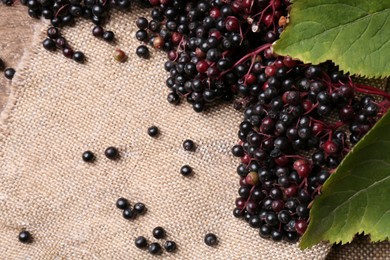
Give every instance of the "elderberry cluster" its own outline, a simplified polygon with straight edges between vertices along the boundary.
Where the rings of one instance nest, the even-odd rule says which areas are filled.
[[[43,47],[49,51],[53,51],[57,49],[61,49],[65,57],[72,58],[77,62],[82,63],[84,62],[84,54],[79,51],[74,51],[67,42],[65,38],[60,35],[59,28],[67,26],[73,26],[79,18],[83,18],[89,20],[96,25],[92,32],[94,36],[99,37],[108,42],[112,42],[114,39],[114,33],[111,31],[104,31],[102,26],[106,23],[113,8],[118,9],[121,11],[129,11],[133,0],[20,0],[20,3],[28,7],[28,15],[33,18],[38,18],[42,17],[46,19],[50,20],[52,27],[48,29],[47,35],[48,37],[43,42]],[[149,1],[147,0],[137,0],[138,3],[145,6],[150,6]],[[2,0],[3,3],[9,6],[13,4],[15,0]]]
[[[238,136],[241,142],[232,148],[233,155],[240,157],[242,162],[237,169],[240,180],[239,197],[236,201],[236,207],[233,212],[234,216],[245,219],[251,227],[260,229],[260,236],[277,241],[285,240],[293,243],[305,232],[308,222],[310,204],[316,196],[320,194],[321,187],[351,148],[375,123],[389,109],[389,95],[382,91],[366,86],[353,83],[348,75],[344,74],[330,63],[326,63],[316,66],[295,61],[288,57],[274,57],[265,51],[259,60],[247,65],[252,68],[247,71],[246,78],[254,79],[239,85],[239,97],[236,101],[236,108],[244,108],[244,120],[240,125]],[[358,95],[358,93],[368,93],[385,97],[384,101],[377,101],[371,95]]]
[[[170,103],[177,105],[182,97],[192,104],[194,111],[199,112],[204,110],[207,104],[211,104],[218,100],[230,101],[237,92],[238,88],[249,68],[245,61],[254,57],[277,39],[283,28],[283,23],[278,20],[285,20],[287,13],[287,7],[290,3],[284,0],[232,1],[213,0],[203,1],[155,0],[149,0],[154,7],[151,11],[151,20],[141,17],[135,22],[139,29],[136,33],[137,39],[156,48],[167,52],[168,60],[165,64],[165,69],[170,73],[165,85],[171,90],[167,98]],[[147,52],[144,45],[143,50]]]

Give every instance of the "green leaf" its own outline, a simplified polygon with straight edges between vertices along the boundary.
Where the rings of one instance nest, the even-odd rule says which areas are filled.
[[[321,241],[328,241],[332,243],[336,243],[340,242],[344,243],[351,242],[355,234],[363,232],[370,235],[373,242],[385,240],[389,238],[390,234],[390,113],[388,112],[358,144],[353,149],[345,158],[335,172],[326,182],[323,187],[321,195],[315,199],[310,212],[310,223],[300,242],[301,248],[307,248],[316,244]]]
[[[318,64],[327,60],[332,60],[343,70],[352,74],[370,77],[385,77],[390,75],[390,0],[297,0],[293,2],[290,14],[290,21],[280,39],[274,45],[274,50],[277,54],[297,58],[306,63]]]

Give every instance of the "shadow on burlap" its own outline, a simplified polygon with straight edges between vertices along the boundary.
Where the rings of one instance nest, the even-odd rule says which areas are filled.
[[[259,238],[258,230],[231,216],[239,181],[235,171],[238,161],[230,155],[230,149],[235,144],[237,128],[242,115],[230,106],[220,106],[205,114],[195,114],[187,103],[174,108],[166,100],[167,90],[165,86],[166,73],[163,68],[164,54],[152,51],[150,60],[141,60],[134,53],[139,43],[134,37],[136,15],[123,15],[115,13],[106,28],[116,32],[117,41],[114,46],[91,36],[92,23],[81,21],[76,28],[64,29],[64,34],[75,49],[84,51],[88,58],[87,64],[81,65],[67,59],[59,52],[49,53],[40,46],[47,26],[43,24],[35,33],[32,49],[25,55],[16,75],[7,107],[2,114],[0,157],[0,234],[0,259],[7,259],[143,259],[152,258],[148,253],[134,247],[134,238],[142,234],[154,243],[151,232],[155,226],[163,226],[167,231],[167,239],[177,241],[178,251],[172,254],[164,252],[163,256],[168,258],[193,259],[324,259],[331,248],[323,244],[302,252],[297,245],[275,243]],[[115,202],[122,195],[132,202],[144,202],[148,209],[146,214],[130,221],[124,219],[120,210],[116,209]],[[110,161],[103,156],[107,146],[117,146],[122,156],[119,161]],[[207,247],[202,240],[208,231],[217,234],[220,242],[216,248]],[[117,46],[130,55],[126,63],[115,62],[111,54]],[[17,241],[18,232],[25,229],[32,233],[34,240],[31,244],[23,244]],[[197,143],[197,152],[190,153],[183,150],[181,144],[188,137]],[[94,164],[83,163],[80,155],[87,150],[93,151],[98,158]],[[155,140],[146,134],[147,126],[158,125],[162,134]],[[185,178],[178,173],[183,164],[192,165],[194,176]]]

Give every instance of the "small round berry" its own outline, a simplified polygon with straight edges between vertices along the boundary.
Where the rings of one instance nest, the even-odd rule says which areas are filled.
[[[127,58],[127,56],[124,51],[120,50],[121,49],[116,49],[113,54],[114,59],[119,62],[124,62]]]
[[[63,37],[58,37],[55,42],[57,47],[60,48],[65,48],[67,46],[67,42],[65,38]]]
[[[146,46],[142,45],[138,47],[137,46],[136,53],[137,55],[142,58],[146,58],[145,59],[149,57],[149,50]]]
[[[172,92],[168,94],[167,99],[170,104],[174,104],[175,105],[179,104],[180,100],[180,97],[178,96],[179,95],[173,92]]]
[[[119,154],[119,152],[117,148],[113,147],[108,147],[105,151],[105,156],[109,159],[114,160],[118,158]]]
[[[143,17],[139,17],[136,21],[136,26],[140,29],[146,29],[148,26],[148,21],[147,19]]]
[[[85,57],[83,53],[79,51],[76,51],[73,55],[73,60],[79,63],[84,63]]]
[[[42,43],[43,47],[47,50],[52,51],[56,49],[56,45],[54,41],[50,38],[46,38]]]
[[[207,234],[206,235],[204,239],[205,244],[209,246],[215,246],[217,243],[217,238],[215,234],[209,233]]]
[[[73,58],[73,55],[74,53],[72,49],[68,47],[65,47],[63,50],[63,55],[67,58]]]
[[[15,71],[13,68],[8,68],[4,70],[4,76],[8,79],[10,80],[14,77]]]
[[[124,209],[123,213],[123,217],[126,219],[132,219],[136,217],[136,212],[133,210],[129,208],[125,209]]]
[[[244,156],[244,150],[242,146],[240,145],[236,145],[234,146],[233,146],[231,151],[232,151],[233,156],[237,157],[241,157]]]
[[[29,234],[31,233],[27,231],[23,231],[19,233],[18,237],[19,241],[23,243],[27,243],[31,242],[32,238],[31,234]]]
[[[146,209],[146,208],[145,204],[144,204],[140,202],[136,203],[134,206],[134,210],[138,213],[136,214],[140,214],[140,215],[144,213],[145,213]]]
[[[82,155],[82,157],[83,161],[87,162],[91,162],[94,161],[95,157],[93,153],[90,151],[85,151]]]
[[[102,36],[104,32],[103,28],[101,26],[97,25],[92,29],[92,32],[93,36],[98,37],[102,37]]]
[[[135,245],[136,247],[141,249],[145,249],[148,245],[146,238],[142,236],[140,236],[136,238],[135,241]]]
[[[180,172],[183,176],[188,176],[192,173],[192,169],[189,165],[185,165],[181,167]]]
[[[151,243],[149,246],[148,250],[149,252],[150,253],[154,255],[160,254],[162,249],[160,244],[156,243]]]
[[[184,150],[189,151],[194,151],[195,147],[195,145],[193,141],[188,139],[183,142],[183,146]]]
[[[47,36],[52,39],[55,39],[59,37],[59,30],[55,27],[51,27],[49,28],[48,28],[47,32]]]
[[[157,239],[161,239],[165,237],[166,233],[165,235],[165,230],[161,227],[157,227],[155,228],[154,228],[152,232],[153,236]]]
[[[129,208],[130,205],[129,204],[128,200],[122,197],[118,199],[116,203],[116,207],[119,209],[125,210],[125,209]]]
[[[114,40],[114,33],[111,31],[105,31],[102,35],[103,40],[105,40],[107,42],[113,42]]]
[[[148,128],[147,132],[150,137],[156,137],[159,133],[159,131],[157,127],[156,126],[152,126]]]
[[[177,246],[175,242],[173,241],[166,241],[164,245],[165,250],[168,252],[172,252],[176,250]]]

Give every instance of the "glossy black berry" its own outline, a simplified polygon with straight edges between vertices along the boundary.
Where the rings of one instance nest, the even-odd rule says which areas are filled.
[[[116,207],[119,209],[123,209],[122,210],[129,208],[130,204],[129,204],[128,200],[122,197],[118,199],[116,203]]]
[[[114,40],[114,33],[111,31],[105,31],[102,35],[103,40],[105,40],[107,42],[113,42]]]
[[[159,133],[159,131],[157,127],[156,126],[152,126],[148,128],[147,132],[150,137],[156,137]]]
[[[145,213],[146,209],[146,208],[145,204],[144,204],[140,202],[136,203],[134,206],[134,210],[138,213],[136,214],[140,214],[140,215]]]
[[[148,252],[151,253],[153,255],[161,254],[162,250],[161,245],[158,243],[152,243],[149,245]]]
[[[141,236],[140,236],[136,238],[135,241],[135,246],[140,249],[144,249],[147,248],[148,245],[147,240],[145,237]]]
[[[217,239],[216,235],[211,233],[209,233],[205,235],[204,241],[206,245],[211,246],[215,246],[217,243],[218,242]]]
[[[91,151],[87,151],[83,153],[82,156],[83,161],[87,162],[91,162],[94,161],[95,157],[93,153]]]
[[[137,46],[136,52],[137,56],[142,57],[140,58],[145,58],[145,59],[149,57],[149,50],[146,46],[142,45],[138,47]]]
[[[177,248],[177,246],[175,242],[173,241],[166,241],[164,245],[165,250],[168,252],[174,252]]]
[[[195,149],[195,145],[193,141],[188,139],[183,142],[183,146],[184,150],[189,151],[194,151]]]
[[[56,49],[56,45],[54,41],[52,39],[48,38],[46,38],[43,42],[42,44],[45,49],[51,51],[55,50]]]
[[[12,68],[8,68],[4,70],[4,75],[7,79],[12,80],[13,76],[14,78],[15,70]]]
[[[192,169],[189,165],[185,165],[181,167],[180,172],[183,176],[188,176],[192,173]]]
[[[75,51],[77,52],[74,52],[73,56],[73,60],[79,63],[84,63],[85,57],[83,53],[79,51]]]
[[[139,17],[136,21],[136,26],[140,29],[146,29],[148,26],[148,21],[147,19],[143,17]]]
[[[166,233],[164,229],[161,227],[158,227],[154,228],[152,232],[153,236],[157,239],[161,239],[165,237]]]
[[[137,214],[136,211],[133,210],[129,208],[125,208],[127,209],[124,209],[123,213],[123,217],[126,219],[133,219],[135,218]]]
[[[232,147],[232,151],[231,149],[233,155],[237,157],[242,157],[244,154],[244,150],[242,146],[240,145],[236,145]]]
[[[28,243],[32,241],[32,237],[30,233],[31,232],[25,231],[23,231],[19,233],[18,238],[20,242],[24,243]]]
[[[104,32],[104,30],[101,26],[97,25],[92,29],[92,32],[93,36],[98,37],[102,37]]]
[[[167,101],[171,104],[175,105],[179,104],[180,100],[180,97],[178,96],[179,95],[173,92],[172,92],[170,93],[169,93],[167,97]]]
[[[52,39],[55,39],[59,37],[59,30],[55,27],[51,27],[49,28],[48,28],[47,32],[47,36]]]
[[[117,148],[113,147],[108,147],[105,151],[105,156],[109,159],[114,160],[118,158],[119,156],[119,152]]]

